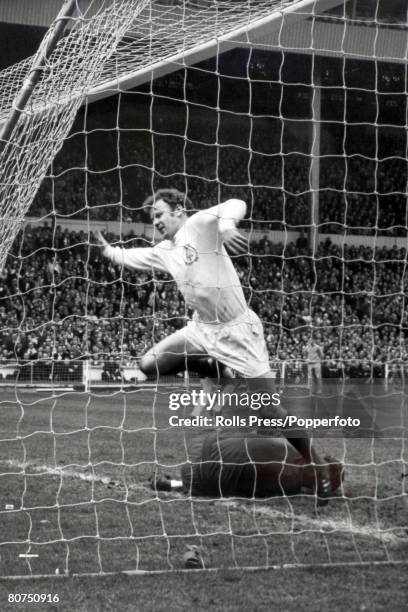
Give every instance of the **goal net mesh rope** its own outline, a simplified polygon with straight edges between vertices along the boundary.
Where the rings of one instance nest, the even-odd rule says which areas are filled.
[[[381,14],[381,3],[358,20],[340,2],[186,2],[161,4],[121,0],[79,3],[68,30],[44,64],[40,79],[0,155],[2,217],[0,314],[2,339],[0,418],[0,576],[13,576],[183,569],[186,546],[198,546],[205,568],[261,568],[316,565],[404,563],[407,559],[405,358],[406,354],[406,194],[406,66],[380,63],[379,39],[383,28],[400,35],[407,21]],[[248,215],[241,227],[250,240],[248,256],[234,259],[246,296],[263,321],[269,354],[286,409],[291,413],[324,416],[363,415],[367,436],[315,438],[316,447],[345,463],[346,480],[328,506],[320,510],[315,494],[281,495],[266,499],[208,496],[158,491],[148,483],[153,473],[167,473],[177,481],[182,467],[196,462],[194,430],[169,426],[169,393],[183,391],[186,379],[135,381],[138,360],[151,346],[185,324],[190,314],[171,280],[155,272],[132,273],[109,264],[95,247],[95,232],[100,229],[113,244],[148,247],[155,236],[141,203],[153,190],[169,186],[188,191],[197,210],[231,197],[241,197],[248,203]],[[6,122],[20,90],[47,43],[36,55],[0,73],[0,122]],[[340,28],[339,49],[344,51],[348,37],[375,31],[374,44],[349,60],[343,56],[321,59],[321,30],[330,38],[331,27]],[[307,358],[312,335],[324,349],[323,386]],[[297,34],[292,40],[285,27],[291,24]],[[189,418],[191,406],[176,413]],[[85,381],[85,391],[69,391]],[[373,437],[373,427],[389,436]]]

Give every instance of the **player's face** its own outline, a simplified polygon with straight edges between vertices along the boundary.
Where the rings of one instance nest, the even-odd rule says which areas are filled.
[[[163,200],[158,200],[152,205],[151,215],[154,227],[158,230],[162,237],[166,239],[172,239],[184,222],[183,210],[179,208],[172,210],[170,206]]]

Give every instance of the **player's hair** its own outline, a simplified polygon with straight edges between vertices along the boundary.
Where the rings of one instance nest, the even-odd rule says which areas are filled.
[[[147,209],[151,208],[154,203],[159,200],[165,201],[173,211],[178,207],[185,209],[187,211],[192,209],[192,203],[190,199],[186,193],[181,192],[176,189],[170,188],[168,189],[160,189],[155,192],[150,196],[143,202],[143,208]]]

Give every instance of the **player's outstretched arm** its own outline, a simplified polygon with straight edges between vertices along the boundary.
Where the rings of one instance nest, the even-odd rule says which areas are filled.
[[[102,254],[120,266],[125,266],[132,269],[145,270],[151,270],[153,267],[162,271],[167,271],[163,261],[162,255],[160,251],[157,247],[146,247],[130,248],[114,247],[109,244],[100,231],[97,231],[96,236],[99,245],[103,249]]]

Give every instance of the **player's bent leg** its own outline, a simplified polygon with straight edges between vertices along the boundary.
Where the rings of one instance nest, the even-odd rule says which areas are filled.
[[[230,369],[209,356],[205,349],[193,344],[188,338],[188,333],[187,328],[182,328],[161,341],[149,350],[142,358],[139,365],[142,372],[147,375],[174,374],[187,370],[196,373],[202,378],[220,379],[221,378],[231,378]]]
[[[292,437],[293,432],[283,428],[282,432],[288,440],[288,441],[301,455],[306,464],[314,464],[316,467],[318,486],[317,491],[318,496],[322,499],[326,498],[331,494],[330,475],[327,466],[314,447],[307,429],[298,428],[299,435]],[[251,393],[267,393],[272,396],[276,391],[274,380],[270,372],[268,372],[258,378],[246,378],[248,388]],[[260,412],[261,416],[275,418],[285,418],[287,415],[287,411],[281,404],[275,405],[271,402],[270,406]]]
[[[208,403],[205,398],[211,393],[215,391],[215,387],[212,379],[204,377],[205,378],[200,378],[200,382],[201,388],[204,393],[204,399],[199,399],[198,403],[191,412],[191,416],[194,417],[200,416],[201,413],[207,409]]]
[[[288,414],[281,404],[282,403],[278,403],[277,396],[278,396],[274,377],[272,376],[272,372],[267,372],[261,376],[254,378],[246,378],[246,383],[250,393],[267,393],[270,397],[274,396],[274,399],[269,406],[263,406],[260,410],[260,416],[266,418],[283,418]]]
[[[139,365],[140,369],[147,375],[155,375],[176,373],[188,369],[188,358],[194,358],[198,359],[203,357],[205,353],[193,345],[188,339],[186,335],[186,327],[175,332],[161,341],[149,350],[142,358]]]

